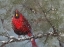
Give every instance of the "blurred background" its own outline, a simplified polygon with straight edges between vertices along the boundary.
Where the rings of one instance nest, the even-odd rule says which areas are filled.
[[[55,26],[55,28],[59,31],[57,31],[60,35],[60,33],[63,34],[64,32],[64,0],[0,0],[0,44],[1,46],[2,44],[1,40],[2,41],[7,41],[8,39],[9,38],[3,36],[6,36],[8,34],[11,36],[13,36],[17,38],[17,36],[13,31],[11,24],[11,20],[13,15],[14,17],[14,13],[15,9],[18,9],[26,18],[29,22],[32,28],[32,30],[33,34],[42,33],[46,33],[54,31],[53,30],[53,29],[49,23],[47,21],[44,15],[43,10],[46,14],[46,16],[49,21],[50,21],[53,26]],[[59,39],[58,41],[57,37],[51,36],[49,36],[46,41],[45,43],[45,41],[46,37],[44,37],[36,39],[36,42],[39,47],[64,47],[63,45],[64,45],[63,41],[64,43],[64,37],[60,37],[60,42],[59,44]],[[16,42],[10,43],[5,45],[4,47],[31,47],[31,45],[30,41],[24,40],[26,41]],[[2,25],[2,20],[1,19],[5,20],[4,21]],[[60,44],[61,43],[61,46]]]

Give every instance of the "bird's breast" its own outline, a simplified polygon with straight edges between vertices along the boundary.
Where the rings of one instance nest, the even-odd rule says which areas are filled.
[[[24,23],[17,19],[14,19],[13,25],[13,29],[14,28],[18,30],[22,27],[22,23]]]

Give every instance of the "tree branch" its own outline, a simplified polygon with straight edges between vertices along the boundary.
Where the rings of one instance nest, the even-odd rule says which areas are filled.
[[[1,19],[1,21],[4,31],[5,29],[5,33],[7,33],[6,37],[10,38],[7,36],[11,36],[8,34],[8,32],[4,25],[5,23],[4,24],[4,19]],[[3,36],[3,35],[2,34],[2,36]]]
[[[27,40],[30,40],[32,38],[37,39],[45,37],[43,36],[58,36],[57,34],[55,35],[54,34],[53,32],[49,32],[47,33],[43,34],[45,33],[40,33],[39,35],[39,33],[36,35],[30,37],[22,38],[16,38],[13,36],[8,36],[10,39],[7,41],[2,41],[1,40],[2,44],[0,47],[3,47],[7,44],[15,42],[19,42]],[[64,35],[59,34],[59,36],[62,36]]]

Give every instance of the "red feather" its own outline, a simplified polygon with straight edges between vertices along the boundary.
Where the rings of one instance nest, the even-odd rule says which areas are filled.
[[[18,35],[28,35],[29,37],[32,36],[31,27],[27,19],[17,10],[15,10],[15,16],[13,16],[12,20],[12,24],[14,32]],[[36,43],[34,38],[31,39],[32,47],[37,47]],[[16,15],[17,13],[17,17]]]

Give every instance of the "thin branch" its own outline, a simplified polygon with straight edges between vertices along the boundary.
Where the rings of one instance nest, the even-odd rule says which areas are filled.
[[[4,25],[5,23],[4,24],[4,19],[1,19],[2,24],[4,31],[5,29],[5,34],[6,32],[7,34],[8,35],[4,36],[10,38],[7,36],[11,36],[9,35],[7,30]]]
[[[3,47],[7,44],[15,42],[19,42],[27,40],[31,40],[29,39],[34,38],[34,39],[43,38],[45,36],[51,36],[49,35],[53,36],[57,36],[59,35],[54,35],[54,33],[52,32],[51,32],[44,34],[43,32],[41,35],[41,33],[34,36],[23,38],[16,38],[13,36],[9,36],[10,39],[7,41],[2,41],[1,40],[2,44],[0,47]]]
[[[57,31],[57,30],[53,24],[51,22],[46,16],[46,13],[43,11],[45,18],[49,24],[50,24],[53,29],[54,34],[58,34]]]
[[[59,38],[59,35],[58,38],[57,38],[59,42],[60,47],[64,47],[63,45],[64,41],[63,43]],[[61,34],[61,36],[62,36],[62,35]]]
[[[50,24],[54,31],[52,32],[57,33],[55,27],[51,22],[46,16],[48,16],[46,14],[51,10],[52,10],[52,6],[50,9],[50,10],[49,9],[46,13],[43,9],[42,11],[44,15],[45,18],[49,24]],[[42,8],[39,3],[38,1],[38,5],[41,7],[39,8]]]

